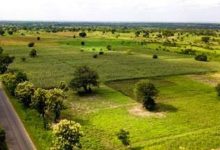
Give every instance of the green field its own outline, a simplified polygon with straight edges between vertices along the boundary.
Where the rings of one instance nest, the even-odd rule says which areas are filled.
[[[66,118],[74,120],[80,123],[83,127],[83,131],[85,135],[81,140],[82,145],[84,150],[102,150],[125,149],[115,135],[122,127],[130,132],[131,140],[131,149],[136,150],[148,149],[157,150],[174,150],[178,149],[195,150],[200,149],[207,150],[220,148],[220,101],[216,93],[213,85],[205,82],[199,78],[197,80],[189,75],[207,77],[206,79],[210,80],[209,75],[220,71],[219,57],[220,51],[220,37],[215,37],[216,39],[209,44],[209,49],[206,44],[200,42],[201,36],[191,34],[188,36],[182,34],[183,41],[175,34],[172,38],[176,40],[177,45],[171,47],[163,45],[164,39],[159,39],[154,35],[158,32],[151,33],[149,38],[135,37],[133,32],[112,34],[110,32],[104,33],[97,31],[94,32],[90,31],[87,38],[73,37],[73,35],[78,35],[78,32],[65,32],[49,33],[42,31],[38,34],[34,32],[20,30],[12,36],[7,35],[0,37],[0,44],[4,49],[6,53],[15,56],[15,61],[10,67],[11,70],[16,69],[24,71],[32,82],[37,86],[46,88],[55,87],[62,81],[69,82],[73,76],[73,73],[76,67],[85,64],[96,70],[100,76],[101,85],[92,95],[81,97],[77,95],[72,91],[66,92],[67,98],[65,102],[67,107],[62,114],[62,118]],[[52,140],[51,131],[44,131],[40,116],[34,110],[24,109],[14,98],[10,98],[12,102],[25,125],[34,142],[39,150],[49,149]],[[140,105],[135,99],[133,94],[133,90],[135,83],[143,79],[148,79],[152,81],[160,91],[159,95],[156,100],[158,104],[158,111],[151,113],[142,109]],[[194,60],[194,55],[185,55],[180,53],[183,48],[191,48],[199,54],[206,53],[209,58],[209,62],[201,62]],[[29,52],[31,49],[26,45],[30,42],[35,42],[35,48],[39,55],[35,58],[29,58]],[[102,50],[105,55],[98,55],[98,58],[93,58],[93,54],[98,54]],[[152,54],[157,54],[159,59],[152,59]],[[107,45],[112,45],[112,51],[106,49]],[[26,57],[26,62],[21,61],[21,57]],[[85,41],[85,46],[81,46],[81,41]],[[38,36],[42,37],[40,41],[35,38]],[[20,33],[25,33],[25,36],[21,36]],[[219,81],[213,78],[214,82]],[[117,38],[116,34],[121,34]],[[144,40],[145,44],[141,44]]]

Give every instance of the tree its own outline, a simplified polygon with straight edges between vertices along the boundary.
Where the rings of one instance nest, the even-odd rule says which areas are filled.
[[[63,90],[59,89],[55,89],[57,88],[50,90],[46,93],[47,101],[48,110],[52,112],[53,112],[54,116],[54,122],[55,122],[59,119],[61,114],[61,110],[64,109],[64,105],[63,103],[65,96]]]
[[[216,87],[216,91],[219,97],[220,95],[220,85],[219,83]]]
[[[80,139],[83,135],[83,133],[81,130],[81,126],[80,124],[73,121],[71,121],[64,119],[66,120],[61,120],[58,124],[54,125],[52,129],[53,129],[54,140],[53,143],[54,145],[52,149],[55,150],[73,150],[76,148],[81,148]]]
[[[77,68],[76,69],[74,73],[74,78],[71,80],[69,85],[70,87],[71,88],[78,91],[79,92],[80,92],[82,88],[83,89],[85,93],[91,93],[92,91],[92,86],[95,87],[99,85],[98,78],[99,80],[99,77],[96,71],[93,70],[87,66],[82,66]]]
[[[47,129],[48,125],[48,123],[46,115],[46,110],[48,109],[47,102],[47,98],[46,96],[48,91],[44,89],[38,88],[34,91],[34,93],[32,97],[32,104],[30,104],[34,107],[32,108],[35,108],[42,117],[43,119],[44,129]]]
[[[137,83],[134,92],[135,90],[135,93],[137,100],[142,102],[144,107],[150,111],[154,110],[156,105],[155,100],[154,102],[154,97],[157,96],[158,92],[158,91],[154,85],[154,84],[151,83],[147,81],[141,81]]]
[[[34,91],[34,93],[32,97],[32,106],[41,114],[44,119],[45,115],[45,114],[47,106],[47,99],[46,95],[48,91],[44,89],[38,88]]]
[[[7,89],[10,93],[10,94],[14,96],[15,92],[15,90],[18,84],[20,83],[28,80],[26,74],[19,72],[15,73],[10,73],[3,75],[2,80],[3,78],[3,82]]]
[[[32,57],[36,57],[37,55],[37,51],[34,49],[32,49],[29,54],[31,58]]]
[[[136,37],[139,37],[141,33],[140,31],[136,31],[135,34]]]
[[[5,31],[4,30],[0,28],[0,34],[2,37],[5,33]]]
[[[206,43],[209,43],[210,39],[210,37],[202,37],[201,40]]]
[[[122,129],[116,134],[119,140],[121,141],[124,146],[129,146],[130,144],[130,138],[129,140],[130,136],[129,138],[129,132],[123,129]]]
[[[208,61],[208,59],[207,55],[203,54],[202,54],[195,56],[195,60],[200,61]]]
[[[29,107],[30,107],[31,102],[31,98],[34,92],[34,86],[31,82],[27,81],[26,81],[22,83],[20,83],[18,84],[15,90],[15,96],[22,102],[24,106],[28,108]]]
[[[79,35],[80,37],[85,38],[87,36],[86,32],[80,32]]]
[[[83,42],[82,40],[81,45],[84,46],[85,44],[84,40]]]
[[[107,45],[106,49],[107,47],[107,50],[111,51],[112,50],[112,46],[111,45]]]
[[[8,69],[8,66],[12,63],[13,63],[15,57],[12,57],[7,54],[3,54],[3,49],[4,48],[0,47],[0,74],[1,74],[5,73]]]
[[[34,42],[30,42],[28,45],[28,47],[34,47],[35,43]]]

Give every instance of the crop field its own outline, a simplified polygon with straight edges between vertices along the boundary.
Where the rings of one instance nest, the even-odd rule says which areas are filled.
[[[77,66],[86,65],[96,70],[100,78],[100,86],[90,95],[80,96],[71,90],[66,91],[65,110],[63,110],[61,118],[65,118],[73,120],[81,124],[84,135],[81,139],[82,149],[87,150],[121,150],[126,149],[117,138],[116,133],[121,129],[125,129],[130,132],[131,150],[176,150],[180,149],[189,150],[208,150],[220,148],[220,99],[217,95],[215,88],[216,84],[220,81],[219,70],[220,72],[220,32],[216,30],[216,36],[210,36],[212,39],[208,45],[201,41],[202,35],[196,35],[190,32],[182,31],[181,34],[177,30],[173,36],[165,38],[158,38],[159,31],[152,30],[148,38],[141,36],[136,37],[134,31],[126,32],[117,32],[113,34],[111,32],[95,31],[88,31],[86,38],[79,37],[79,32],[75,31],[63,31],[54,33],[50,32],[40,31],[19,30],[12,35],[0,36],[0,45],[4,50],[4,52],[16,57],[15,61],[10,65],[9,70],[20,70],[25,72],[32,83],[37,87],[48,88],[57,87],[61,81],[69,83]],[[22,104],[17,101],[16,98],[11,96],[11,101],[23,122],[38,150],[46,150],[51,148],[53,136],[50,130],[44,131],[43,126],[42,119],[34,109],[23,109]],[[150,112],[145,110],[140,103],[135,100],[134,92],[135,84],[141,80],[148,80],[152,82],[159,91],[158,97],[156,98],[157,108],[156,112]],[[195,55],[205,53],[209,57],[207,62],[194,60]],[[29,57],[29,53],[32,48],[37,50],[37,57],[33,58]],[[174,46],[166,45],[164,43],[167,39],[176,43]],[[186,49],[192,49],[196,54],[188,54],[182,52]],[[27,46],[31,42],[35,43],[33,48]],[[153,55],[157,55],[158,59],[152,59]],[[40,40],[36,39],[40,36]],[[97,58],[93,58],[95,54]],[[25,57],[25,61],[21,60]]]

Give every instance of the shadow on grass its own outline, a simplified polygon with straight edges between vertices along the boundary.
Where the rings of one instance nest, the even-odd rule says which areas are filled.
[[[158,103],[157,105],[157,109],[156,112],[176,112],[179,110],[177,108],[171,105],[162,103]]]

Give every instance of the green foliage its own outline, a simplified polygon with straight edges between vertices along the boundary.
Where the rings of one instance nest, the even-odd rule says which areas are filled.
[[[60,89],[64,91],[68,91],[69,89],[67,84],[65,83],[67,82],[61,81],[58,87]]]
[[[7,54],[3,54],[3,50],[0,46],[0,74],[2,74],[6,72],[8,68],[9,65],[14,61],[14,57],[12,57]]]
[[[28,108],[29,107],[30,107],[31,102],[31,98],[34,93],[34,86],[31,82],[27,81],[26,81],[22,83],[20,83],[18,84],[15,90],[15,96],[21,101],[24,106]]]
[[[130,145],[130,141],[129,132],[123,129],[122,129],[116,134],[118,138],[122,143],[124,146],[129,146]]]
[[[37,55],[37,51],[34,49],[32,49],[29,54],[30,57],[36,57]]]
[[[208,61],[208,59],[207,55],[203,54],[202,54],[195,56],[195,60],[200,61],[206,61],[204,62]]]
[[[83,136],[83,132],[81,130],[81,125],[79,123],[75,123],[74,121],[65,120],[61,120],[59,123],[53,126],[54,141],[54,145],[52,149],[55,150],[74,150],[76,148],[80,148],[81,146],[80,142],[80,138]]]
[[[154,54],[152,58],[154,59],[158,59],[158,55]]]
[[[145,96],[143,100],[143,104],[144,108],[148,109],[147,110],[151,111],[155,110],[156,105],[155,100],[151,97],[149,97]]]
[[[93,70],[87,66],[81,66],[77,68],[76,69],[74,73],[74,78],[71,80],[69,85],[70,87],[71,88],[79,92],[80,92],[82,88],[83,89],[85,93],[91,93],[92,91],[92,87],[95,87],[99,85],[99,82],[98,81],[99,77],[96,71]]]
[[[112,50],[112,46],[111,45],[107,45],[106,49],[107,47],[107,50],[111,51]]]
[[[3,83],[6,87],[8,91],[9,91],[11,95],[12,95],[16,94],[14,93],[17,85],[18,84],[16,80],[16,75],[11,73],[7,74],[6,74],[2,76],[3,82]]]
[[[136,98],[138,101],[143,102],[143,101],[145,98],[146,97],[151,97],[151,98],[156,96],[158,93],[158,91],[154,85],[155,84],[150,83],[152,82],[146,81],[139,81],[135,86],[134,93],[136,97]]]
[[[7,150],[6,141],[5,142],[6,138],[5,132],[0,126],[0,150]]]
[[[55,122],[59,119],[61,114],[61,110],[65,109],[64,108],[64,106],[63,102],[65,98],[65,96],[63,90],[59,89],[55,89],[57,88],[50,90],[46,93],[47,102],[48,110],[52,112],[53,112],[54,116],[54,122]]]
[[[201,40],[206,43],[209,43],[210,39],[210,37],[206,36],[204,37],[202,37]]]
[[[30,42],[29,44],[28,42],[28,47],[34,47],[35,43],[34,42]]]
[[[157,96],[158,92],[158,91],[155,86],[151,82],[145,81],[139,81],[136,85],[134,90],[135,94],[137,100],[142,102],[144,107],[145,108],[150,111],[153,111],[155,108],[156,104],[154,100],[154,97]]]
[[[79,35],[80,37],[85,38],[87,36],[86,32],[80,32]]]
[[[45,115],[45,114],[47,107],[47,99],[46,95],[48,91],[44,89],[38,88],[34,91],[34,93],[32,97],[32,105],[42,116],[43,118]]]

